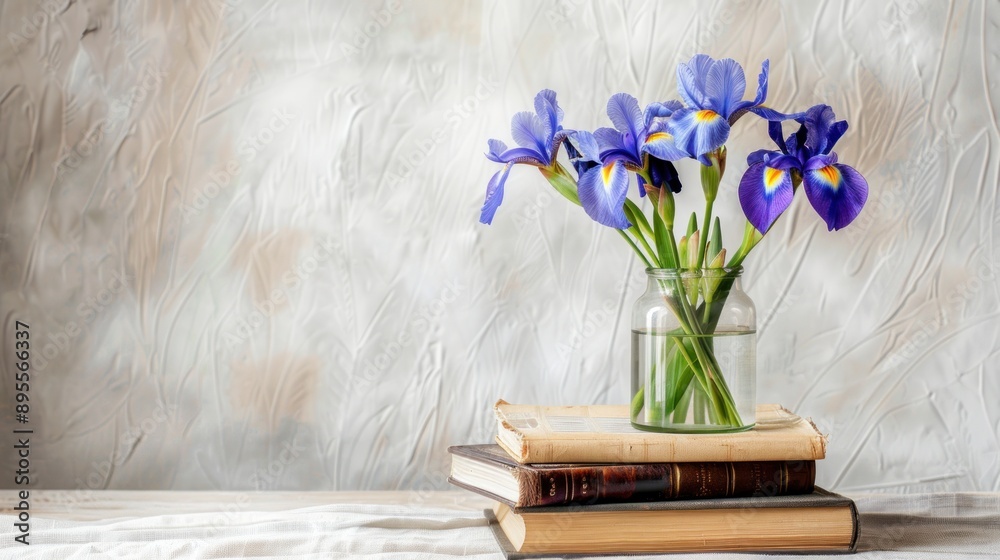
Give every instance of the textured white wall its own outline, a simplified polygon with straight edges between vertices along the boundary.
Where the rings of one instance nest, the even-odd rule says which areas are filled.
[[[738,59],[754,81],[762,58],[771,58],[771,104],[791,111],[828,101],[852,127],[837,149],[872,185],[868,207],[852,227],[833,235],[800,199],[746,264],[747,286],[760,311],[759,396],[813,417],[833,437],[818,481],[845,490],[1000,490],[997,217],[1000,6],[994,1],[588,3],[406,2],[390,16],[385,3],[239,0],[128,2],[56,0],[0,3],[0,264],[5,380],[11,375],[12,320],[27,321],[36,342],[31,405],[38,487],[65,488],[381,489],[443,487],[448,445],[490,440],[492,402],[624,403],[628,396],[627,310],[643,287],[643,274],[617,236],[554,196],[537,171],[517,167],[493,227],[476,223],[487,179],[497,168],[483,157],[488,137],[509,139],[509,118],[545,86],[558,90],[568,128],[603,126],[606,98],[623,90],[646,102],[676,98],[674,67],[696,52]],[[734,247],[741,228],[735,186],[748,152],[767,143],[764,127],[746,117],[730,141],[730,168],[717,204]],[[11,383],[2,383],[0,407],[10,421]],[[699,200],[692,165],[685,166],[690,196]]]

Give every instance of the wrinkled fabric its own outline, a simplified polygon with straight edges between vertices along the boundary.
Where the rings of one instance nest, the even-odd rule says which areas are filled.
[[[502,558],[481,510],[492,505],[488,500],[465,492],[395,493],[311,493],[141,492],[111,491],[94,493],[81,503],[73,492],[41,492],[36,495],[31,546],[10,546],[12,516],[8,505],[0,516],[0,558],[35,560],[82,558],[137,558],[152,560],[179,558],[222,559],[236,558],[305,559],[366,557],[391,559]],[[862,518],[858,559],[986,558],[1000,551],[1000,494],[943,493],[906,495],[853,495]],[[697,556],[699,560],[725,559],[744,560],[770,557],[765,555],[711,554]],[[797,558],[831,558],[806,555]]]

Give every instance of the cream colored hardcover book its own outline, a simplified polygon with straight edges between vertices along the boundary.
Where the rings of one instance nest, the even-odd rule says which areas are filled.
[[[771,461],[816,460],[825,458],[826,438],[811,421],[804,419],[777,405],[758,405],[756,413],[756,427],[748,431],[729,434],[677,434],[644,432],[631,426],[627,405],[555,406],[516,405],[500,400],[494,405],[498,426],[497,443],[520,463],[602,463]]]

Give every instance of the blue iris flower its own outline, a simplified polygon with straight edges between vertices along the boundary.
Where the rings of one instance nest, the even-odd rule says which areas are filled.
[[[783,121],[800,115],[787,115],[764,106],[767,95],[769,60],[763,61],[755,98],[751,100],[743,100],[746,88],[745,74],[740,64],[731,59],[715,60],[704,54],[694,56],[687,64],[679,63],[677,71],[678,91],[685,107],[674,112],[666,129],[673,135],[676,146],[698,159],[705,165],[710,165],[707,154],[723,145],[728,138],[732,125],[748,111],[770,121]]]
[[[518,147],[508,149],[505,143],[496,139],[489,139],[487,157],[491,160],[505,165],[489,181],[485,200],[481,212],[480,221],[485,224],[490,224],[503,198],[504,186],[511,167],[516,164],[525,164],[547,169],[554,165],[559,146],[569,131],[564,131],[561,124],[564,114],[563,110],[557,104],[555,91],[545,89],[539,92],[534,99],[535,112],[525,111],[513,115],[511,127],[512,135]]]
[[[829,230],[837,230],[846,226],[856,218],[867,200],[869,186],[863,176],[852,167],[839,163],[837,154],[831,150],[848,128],[847,121],[836,121],[832,108],[824,104],[813,106],[796,120],[801,124],[796,133],[783,140],[781,122],[769,123],[769,134],[781,151],[760,150],[750,154],[747,161],[750,166],[740,181],[739,196],[745,215],[758,231],[765,233],[784,210],[791,204],[796,186],[801,181],[811,205],[827,224]]]
[[[653,103],[641,112],[637,100],[629,94],[620,93],[612,96],[608,103],[607,113],[615,128],[599,128],[595,132],[575,131],[569,136],[569,143],[574,148],[570,155],[579,175],[578,192],[581,204],[588,215],[601,224],[618,229],[626,229],[632,226],[622,208],[628,191],[630,171],[647,170],[656,187],[666,185],[676,192],[681,186],[672,161],[688,157],[688,153],[678,148],[666,128],[666,119],[682,106],[679,102]],[[639,178],[640,195],[645,195],[645,181]]]

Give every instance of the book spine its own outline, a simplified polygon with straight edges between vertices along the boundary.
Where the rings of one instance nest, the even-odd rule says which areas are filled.
[[[548,468],[537,466],[519,468],[516,472],[521,490],[518,507],[532,507],[571,504],[589,504],[614,502],[666,501],[685,499],[806,494],[813,491],[815,476],[815,461],[755,461],[749,462],[678,463],[592,466]]]

